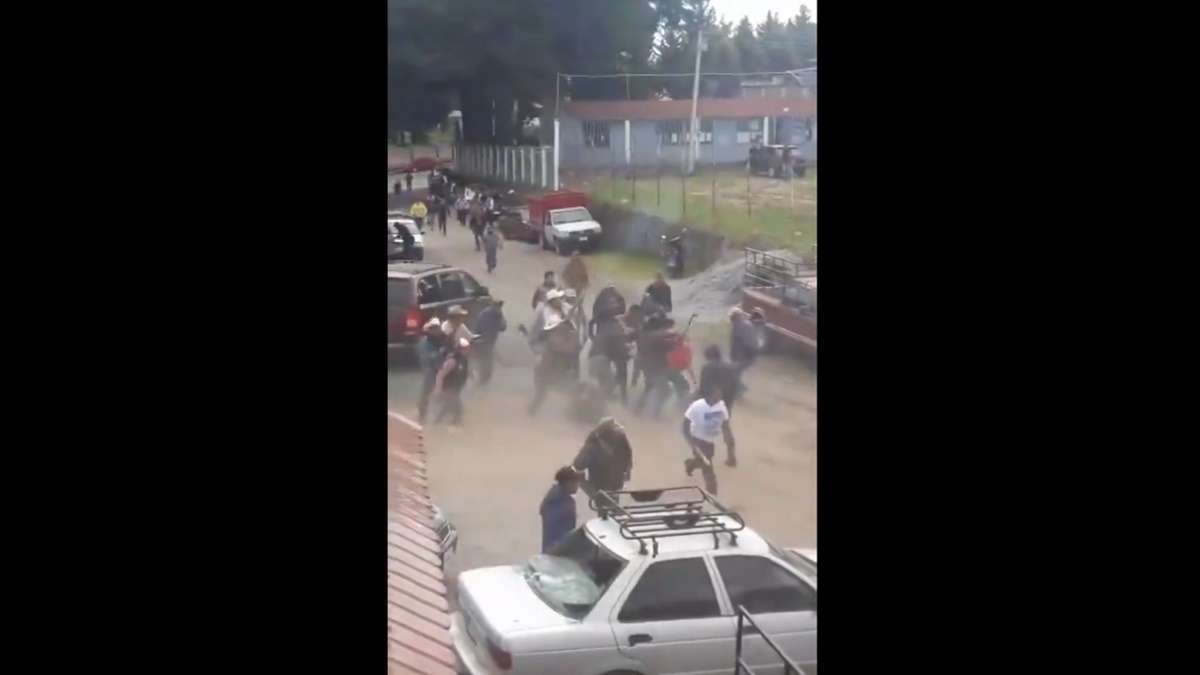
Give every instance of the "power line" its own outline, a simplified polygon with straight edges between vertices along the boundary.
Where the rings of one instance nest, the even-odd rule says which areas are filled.
[[[686,77],[691,78],[695,77],[695,73],[628,73],[606,74],[578,74],[558,73],[557,76],[561,78],[597,79],[610,78],[649,77]],[[700,72],[701,77],[708,76],[728,76],[747,77],[785,75],[792,75],[793,71],[765,71],[761,72]]]

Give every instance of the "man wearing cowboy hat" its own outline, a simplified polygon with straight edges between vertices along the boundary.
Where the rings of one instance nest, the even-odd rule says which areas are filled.
[[[544,300],[535,306],[535,315],[530,328],[526,329],[523,325],[518,327],[518,331],[525,335],[531,350],[536,353],[540,352],[540,346],[545,331],[553,329],[565,319],[565,310],[562,300],[565,294],[561,289],[551,288],[544,294]]]
[[[535,320],[535,327],[540,328],[539,332],[552,329],[567,319],[567,313],[568,307],[565,302],[566,292],[556,288],[550,290],[546,293],[545,300],[538,308]]]
[[[461,393],[469,377],[469,366],[468,359],[471,342],[467,339],[458,337],[453,344],[453,350],[446,357],[436,376],[434,395],[441,399],[442,404],[434,423],[441,423],[448,414],[453,426],[461,425],[464,411]]]
[[[468,312],[459,305],[452,305],[447,312],[447,318],[442,324],[442,331],[452,339],[456,340],[461,339],[465,339],[469,342],[475,339],[475,335],[466,325],[466,319]]]

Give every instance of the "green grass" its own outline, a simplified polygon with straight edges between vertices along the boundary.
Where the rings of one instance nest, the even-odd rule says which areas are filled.
[[[594,285],[603,283],[607,280],[618,282],[641,282],[643,286],[657,273],[663,271],[662,260],[654,256],[635,255],[615,250],[601,250],[587,255],[587,262],[590,280]]]
[[[816,242],[817,232],[816,200],[817,172],[811,168],[804,178],[791,181],[746,175],[744,171],[697,172],[693,177],[641,175],[634,177],[620,173],[600,173],[581,181],[583,189],[595,200],[617,204],[676,221],[717,232],[733,243],[792,249],[807,253]]]

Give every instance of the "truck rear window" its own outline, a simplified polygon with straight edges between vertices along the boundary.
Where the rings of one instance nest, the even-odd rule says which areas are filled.
[[[412,282],[408,279],[388,279],[388,308],[406,308],[411,305],[412,291]]]
[[[570,224],[591,221],[592,217],[590,213],[586,208],[579,207],[556,211],[551,214],[553,224],[557,225],[562,224]]]

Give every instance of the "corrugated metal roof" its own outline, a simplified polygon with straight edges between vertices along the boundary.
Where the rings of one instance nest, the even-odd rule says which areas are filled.
[[[664,120],[689,119],[691,115],[691,99],[678,100],[592,101],[569,101],[563,103],[563,111],[580,120],[607,121],[631,119]],[[798,117],[817,114],[816,98],[769,98],[698,99],[698,115],[705,119],[720,118],[725,119],[773,117]]]
[[[456,662],[449,630],[449,606],[444,576],[440,567],[438,544],[432,525],[433,513],[429,497],[421,426],[389,411],[388,419],[388,675],[456,675]]]

